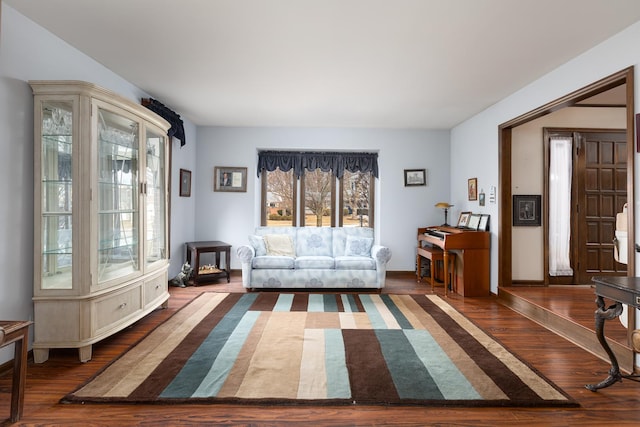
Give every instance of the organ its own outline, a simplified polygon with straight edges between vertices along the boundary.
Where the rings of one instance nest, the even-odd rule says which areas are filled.
[[[418,228],[418,243],[417,256],[432,259],[431,254],[426,254],[427,251],[432,252],[429,248],[439,248],[443,251],[445,295],[448,289],[462,296],[490,296],[490,232],[473,230],[446,226],[431,226],[433,227]],[[449,265],[453,265],[453,271],[449,271]],[[449,287],[450,276],[452,280]]]

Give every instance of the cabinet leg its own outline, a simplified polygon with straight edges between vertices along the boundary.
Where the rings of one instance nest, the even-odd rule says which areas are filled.
[[[78,350],[80,362],[87,362],[91,360],[92,354],[92,345],[82,347],[78,348]]]
[[[37,363],[43,363],[47,361],[49,357],[49,349],[47,348],[34,348],[33,351],[34,362]]]

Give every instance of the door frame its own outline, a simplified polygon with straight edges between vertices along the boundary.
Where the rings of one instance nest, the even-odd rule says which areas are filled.
[[[499,153],[499,180],[500,186],[499,195],[498,248],[498,288],[513,285],[512,270],[512,206],[511,202],[512,196],[511,186],[512,170],[512,132],[514,128],[561,109],[574,105],[583,100],[621,85],[626,84],[626,106],[627,164],[628,242],[635,242],[634,216],[634,180],[635,172],[634,157],[635,153],[634,132],[634,67],[631,66],[607,77],[522,115],[499,125],[498,137]],[[627,275],[631,277],[635,276],[635,260],[634,245],[628,245],[628,270]]]

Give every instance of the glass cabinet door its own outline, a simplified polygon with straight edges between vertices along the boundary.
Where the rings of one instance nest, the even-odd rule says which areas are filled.
[[[97,143],[98,161],[97,165],[98,179],[98,192],[97,196],[98,206],[98,283],[128,275],[140,270],[139,263],[139,178],[138,174],[139,146],[138,123],[130,119],[98,107],[98,127]]]
[[[72,231],[73,143],[72,131],[73,127],[73,105],[72,101],[64,102],[47,101],[42,103],[41,115],[42,119],[41,128],[41,204],[41,234],[42,249],[41,270],[41,289],[72,289],[72,255],[73,251],[72,242]]]
[[[146,264],[148,265],[166,258],[166,239],[165,232],[166,228],[165,205],[165,190],[166,186],[165,179],[165,137],[147,128],[146,134],[145,204],[146,231],[145,254]]]

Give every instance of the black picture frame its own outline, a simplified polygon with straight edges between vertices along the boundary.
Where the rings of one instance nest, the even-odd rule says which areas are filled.
[[[413,186],[426,186],[427,181],[426,180],[426,169],[404,169],[404,187]]]
[[[541,195],[513,195],[513,226],[541,226]]]
[[[474,213],[470,214],[468,222],[466,228],[473,230],[478,230],[478,228],[481,218],[481,214],[472,214]]]
[[[190,170],[180,169],[180,173],[179,178],[180,176],[179,195],[181,197],[191,197],[191,176],[192,174]]]
[[[457,225],[458,228],[466,228],[469,221],[470,215],[473,213],[470,211],[464,211],[460,213],[460,214]]]
[[[490,215],[486,214],[482,214],[480,220],[478,227],[478,231],[489,231],[489,225]]]

